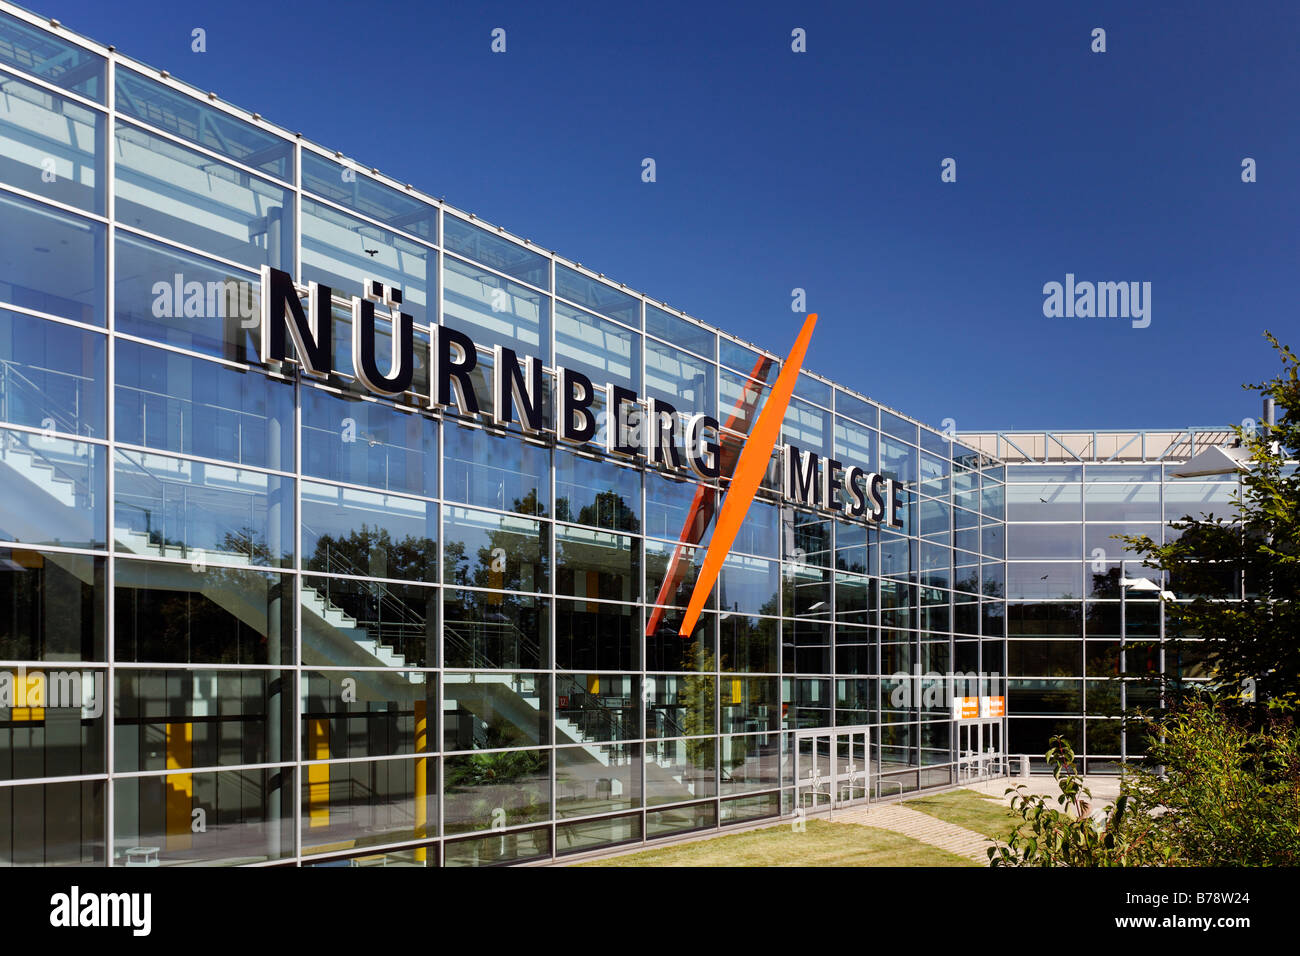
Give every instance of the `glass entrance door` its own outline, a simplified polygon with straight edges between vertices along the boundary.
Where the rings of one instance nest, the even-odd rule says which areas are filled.
[[[999,718],[969,719],[956,721],[957,761],[959,782],[970,782],[989,779],[1005,774],[1003,744],[1003,721]]]
[[[830,809],[866,801],[870,793],[869,728],[859,727],[797,731],[796,736],[795,761],[796,808],[805,812]]]

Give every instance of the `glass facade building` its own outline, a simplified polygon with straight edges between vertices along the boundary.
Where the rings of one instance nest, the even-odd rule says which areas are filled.
[[[1227,428],[1192,428],[1176,431],[997,432],[962,435],[963,439],[1006,462],[1008,747],[1012,753],[1041,754],[1049,737],[1062,734],[1082,758],[1086,773],[1116,773],[1119,763],[1142,752],[1141,738],[1127,727],[1122,714],[1162,708],[1161,676],[1191,685],[1208,679],[1200,640],[1176,632],[1165,611],[1165,601],[1180,599],[1160,572],[1147,567],[1116,535],[1145,536],[1158,544],[1178,534],[1168,523],[1205,514],[1234,519],[1241,483],[1239,474],[1179,478],[1179,465],[1208,449],[1230,445],[1235,435]],[[1132,587],[1145,580],[1157,588]]]
[[[1179,510],[1158,463],[1025,464],[992,436],[947,436],[820,375],[800,372],[780,440],[898,483],[899,526],[791,502],[778,451],[694,630],[678,635],[732,468],[781,368],[782,359],[134,61],[7,4],[0,4],[0,724],[0,861],[9,864],[476,865],[525,862],[792,813],[820,780],[819,748],[847,746],[851,794],[865,798],[954,783],[969,745],[937,685],[949,674],[970,675],[966,694],[1009,696],[1011,751],[1042,752],[1048,732],[1070,731],[1100,768],[1126,753],[1114,720],[1088,710],[1115,695],[1094,678],[1113,672],[1126,629],[1160,630],[1150,605],[1107,591],[1119,560],[1099,537]],[[466,334],[478,348],[470,389],[490,409],[501,347],[539,359],[547,396],[561,367],[717,421],[719,477],[702,478],[602,449],[608,417],[599,398],[595,441],[579,447],[513,423],[428,405],[436,346],[445,327]],[[332,372],[318,376],[264,354],[263,269],[331,288]],[[401,394],[378,395],[354,376],[354,301],[374,281],[412,317],[412,377]],[[383,366],[398,337],[382,319],[375,328]]]

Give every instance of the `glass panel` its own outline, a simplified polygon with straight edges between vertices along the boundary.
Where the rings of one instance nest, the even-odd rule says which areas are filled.
[[[259,346],[256,341],[260,311],[260,287],[255,276],[147,241],[120,233],[115,248],[115,318],[117,330],[241,363],[257,360]]]
[[[548,750],[513,750],[450,756],[444,758],[444,831],[450,834],[507,827],[549,819],[552,814],[550,783],[552,752]],[[456,691],[461,692],[471,685],[459,684]]]
[[[106,807],[104,780],[22,786],[0,787],[0,866],[102,866],[105,862],[105,829]]]
[[[557,262],[555,267],[556,283],[556,294],[578,304],[636,329],[641,329],[640,301],[634,297],[575,271]]]
[[[1089,521],[1160,521],[1160,486],[1155,484],[1145,485],[1121,484],[1090,484],[1085,488],[1085,518]]]
[[[777,793],[766,794],[723,801],[721,805],[722,815],[721,820],[724,825],[779,815],[780,811],[780,801]]]
[[[697,325],[647,303],[645,307],[645,331],[667,342],[695,353],[711,361],[715,361],[717,352],[716,334],[710,330]]]
[[[1051,558],[1079,558],[1086,552],[1081,551],[1082,543],[1079,524],[1009,524],[1007,528],[1007,557],[1036,559]]]
[[[86,437],[105,437],[105,336],[20,313],[0,309],[0,420],[22,425]]]
[[[829,455],[831,444],[831,414],[799,399],[792,399],[786,411],[780,441],[793,444],[802,452],[811,451],[823,457]]]
[[[815,378],[805,372],[801,371],[797,378],[793,395],[828,409],[831,407],[832,388],[830,384]]]
[[[1164,518],[1165,522],[1178,520],[1189,515],[1197,519],[1205,513],[1232,519],[1236,516],[1237,510],[1231,501],[1238,490],[1236,481],[1213,483],[1187,483],[1180,480],[1167,483],[1164,487]]]
[[[304,575],[300,596],[304,663],[320,665],[351,665],[361,667],[433,666],[437,659],[437,617],[439,592],[434,588]]]
[[[646,471],[645,476],[646,510],[646,533],[674,541],[682,541],[690,544],[707,545],[711,536],[718,492],[711,487],[669,477],[656,471]],[[775,539],[774,507],[763,504],[752,505],[750,514],[755,515],[755,523],[751,525],[749,514],[738,537],[737,549],[753,552],[762,546],[762,553],[770,553],[768,538]],[[741,538],[747,538],[746,547],[740,548]]]
[[[663,738],[710,735],[716,733],[715,712],[717,678],[709,675],[670,675],[655,674],[646,677],[645,702],[646,706],[645,731],[647,738]]]
[[[0,100],[0,180],[46,198],[102,215],[106,209],[103,171],[105,123],[104,114],[0,72],[0,85],[5,95]],[[0,23],[0,59],[3,59],[3,23]]]
[[[885,434],[900,439],[910,445],[916,445],[918,438],[918,425],[890,412],[882,409],[880,429]]]
[[[1083,673],[1082,660],[1083,641],[1071,641],[1009,640],[1007,653],[1008,673],[1012,676],[1057,677],[1078,677]]]
[[[563,669],[603,668],[630,669],[638,666],[636,653],[639,648],[641,614],[638,607],[594,601],[580,602],[556,600],[556,666]]]
[[[754,733],[778,730],[780,704],[778,678],[774,677],[721,677],[720,682],[721,697],[720,701],[721,729],[724,733]]]
[[[318,572],[429,582],[437,581],[437,505],[422,500],[304,481],[302,489],[302,544],[304,569]]]
[[[555,456],[556,488],[556,517],[561,520],[618,531],[638,532],[640,528],[641,473],[635,469],[557,449]]]
[[[115,133],[115,218],[120,222],[251,267],[267,264],[279,269],[293,269],[293,203],[289,190],[135,127],[119,123]]]
[[[881,453],[880,474],[905,485],[911,485],[917,481],[917,450],[911,446],[902,444],[886,436],[881,442]]]
[[[1023,483],[1051,482],[1056,483],[1081,482],[1083,473],[1083,465],[1035,465],[1012,465],[1007,467],[1007,481]]]
[[[780,611],[780,566],[777,561],[750,557],[742,555],[729,555],[724,562],[719,576],[718,593],[719,609],[732,614],[751,614],[778,615]]]
[[[583,743],[636,739],[641,737],[640,724],[641,711],[640,678],[634,675],[588,673],[556,675],[556,738],[558,744]]]
[[[437,243],[437,208],[413,196],[394,189],[352,169],[348,169],[307,149],[302,150],[303,187],[337,204],[345,206],[393,228],[402,230],[432,243]]]
[[[116,107],[119,111],[147,122],[167,132],[287,181],[293,180],[293,144],[226,113],[125,68],[116,69]]]
[[[344,671],[303,671],[301,683],[303,723],[301,731],[305,759],[335,759],[422,753],[438,750],[438,739],[435,722],[437,683],[435,674],[407,671],[366,672],[349,669]]]
[[[589,377],[597,389],[612,382],[635,391],[640,391],[640,338],[638,334],[593,315],[557,302],[555,309],[555,363],[581,372]]]
[[[280,670],[150,670],[120,669],[116,672],[114,706],[115,771],[141,771],[279,762],[293,759],[294,709],[291,697],[292,675]]]
[[[187,559],[195,564],[293,566],[293,480],[265,473],[119,449],[115,454],[115,544],[118,551]]]
[[[304,854],[335,851],[343,847],[356,847],[424,838],[437,832],[436,761],[425,757],[401,760],[314,764],[304,769],[305,779],[302,790],[302,837]],[[314,739],[311,752],[325,754],[329,749]],[[311,721],[308,728],[324,727],[325,721]]]
[[[626,744],[610,744],[599,747],[562,747],[555,751],[556,773],[556,814],[559,818],[582,816],[636,808],[641,805],[641,744]]]
[[[447,256],[444,261],[443,323],[464,333],[477,342],[489,346],[501,345],[515,350],[519,357],[534,356],[545,364],[550,365],[550,298],[484,270]]]
[[[715,666],[714,650],[716,614],[709,612],[702,613],[694,628],[686,639],[679,634],[685,612],[673,609],[664,610],[655,609],[648,612],[646,630],[646,667],[651,670],[694,671],[712,671]]]
[[[0,538],[20,542],[83,548],[103,548],[106,528],[106,447],[0,428],[0,473],[5,493],[0,496]]]
[[[691,740],[651,740],[646,742],[645,771],[646,805],[654,806],[713,796],[717,795],[717,774],[715,766],[716,738],[706,738]]]
[[[443,847],[443,867],[454,867],[503,865],[551,857],[550,826],[534,829],[505,831],[485,837],[447,842]]]
[[[361,295],[365,279],[377,280],[402,290],[401,310],[412,316],[417,324],[427,325],[432,322],[431,298],[436,294],[436,252],[428,247],[365,221],[304,197],[302,201],[302,282],[315,281],[330,286],[333,291],[346,297]],[[376,311],[387,314],[383,307]]]
[[[513,433],[502,436],[486,430],[450,424],[444,427],[445,455],[443,463],[445,488],[444,497],[452,501],[528,514],[545,515],[549,512],[550,489],[550,452],[546,447],[534,444]]]
[[[0,660],[105,661],[105,559],[61,553],[45,553],[23,549],[0,548]]]
[[[628,536],[558,525],[556,531],[557,594],[617,601],[637,601],[640,594],[639,540]]]
[[[603,818],[556,826],[557,854],[585,852],[602,847],[641,839],[641,818],[639,814],[626,816]]]
[[[549,743],[551,739],[550,696],[550,677],[544,674],[499,672],[449,673],[444,675],[443,700],[443,746],[445,750],[487,750]],[[454,657],[448,644],[449,661]]]
[[[116,436],[118,441],[254,466],[285,470],[293,469],[294,391],[293,384],[265,376],[255,370],[239,371],[224,365],[120,339],[116,342]]]
[[[115,653],[117,661],[175,663],[246,664],[289,664],[293,656],[293,608],[291,583],[277,573],[217,567],[201,569],[186,563],[159,563],[117,558],[114,586]]]
[[[106,722],[104,716],[107,686],[105,671],[85,670],[0,667],[0,780],[104,773],[106,766],[105,738]]]
[[[949,463],[951,459],[951,445],[947,438],[923,426],[919,429],[921,444],[923,449],[940,457]]]
[[[775,673],[778,668],[780,622],[773,618],[748,616],[736,613],[721,613],[719,617],[720,642],[719,665],[722,671]]]
[[[1007,562],[1007,585],[1006,596],[1012,600],[1035,599],[1059,599],[1066,598],[1081,599],[1083,595],[1083,564],[1076,562]]]
[[[1075,484],[1040,483],[1036,484],[1007,484],[1006,516],[1008,521],[1081,521],[1083,517],[1082,486]]]
[[[485,588],[545,592],[549,592],[549,546],[550,524],[526,518],[449,506],[445,513],[444,579],[447,583]]]
[[[669,403],[683,416],[701,413],[716,416],[715,366],[679,350],[650,340],[646,344],[646,393]]]
[[[837,387],[835,394],[835,411],[839,414],[847,416],[873,429],[877,428],[878,416],[877,407]]]
[[[655,839],[675,834],[710,828],[717,825],[717,807],[713,802],[675,807],[669,809],[647,812],[646,817],[646,839]]]
[[[94,325],[105,326],[106,260],[105,226],[11,195],[0,195],[0,283],[0,301]]]
[[[104,58],[42,30],[31,26],[6,13],[0,13],[0,61],[100,103],[104,102]]]
[[[551,658],[549,643],[549,601],[545,599],[492,592],[447,591],[444,597],[444,624],[443,637],[445,666],[493,668],[538,667],[549,663]]]
[[[155,776],[118,779],[114,784],[116,854],[123,853],[127,861],[166,866],[202,863],[206,865],[238,865],[290,856],[293,852],[294,769],[286,768],[199,773],[179,772],[188,764],[180,764],[178,772]],[[192,825],[200,809],[205,828],[196,832]]]
[[[837,417],[834,426],[834,454],[836,458],[847,465],[856,465],[871,473],[876,467],[876,452],[878,436],[874,430],[863,427],[855,422]]]
[[[445,245],[447,250],[477,261],[496,271],[543,289],[550,289],[550,260],[542,255],[501,236],[495,235],[448,212],[444,217]],[[450,265],[452,260],[448,259],[445,264]]]
[[[438,451],[437,421],[421,415],[402,412],[387,404],[337,396],[313,387],[302,387],[302,466],[305,473],[326,479],[387,489],[392,491],[433,496],[437,491]]]

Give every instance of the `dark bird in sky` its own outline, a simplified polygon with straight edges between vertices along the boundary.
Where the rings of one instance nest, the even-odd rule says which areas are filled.
[[[1050,575],[1046,574],[1042,576],[1041,575],[1040,580],[1047,580],[1049,576]]]
[[[364,252],[372,257],[376,255],[379,250],[375,249],[363,249]]]

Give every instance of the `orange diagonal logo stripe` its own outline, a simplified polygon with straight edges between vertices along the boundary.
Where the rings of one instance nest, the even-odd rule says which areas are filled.
[[[807,317],[790,353],[738,459],[729,488],[718,515],[717,524],[679,632],[682,637],[688,636],[694,627],[764,476],[780,431],[817,318],[816,312]]]

